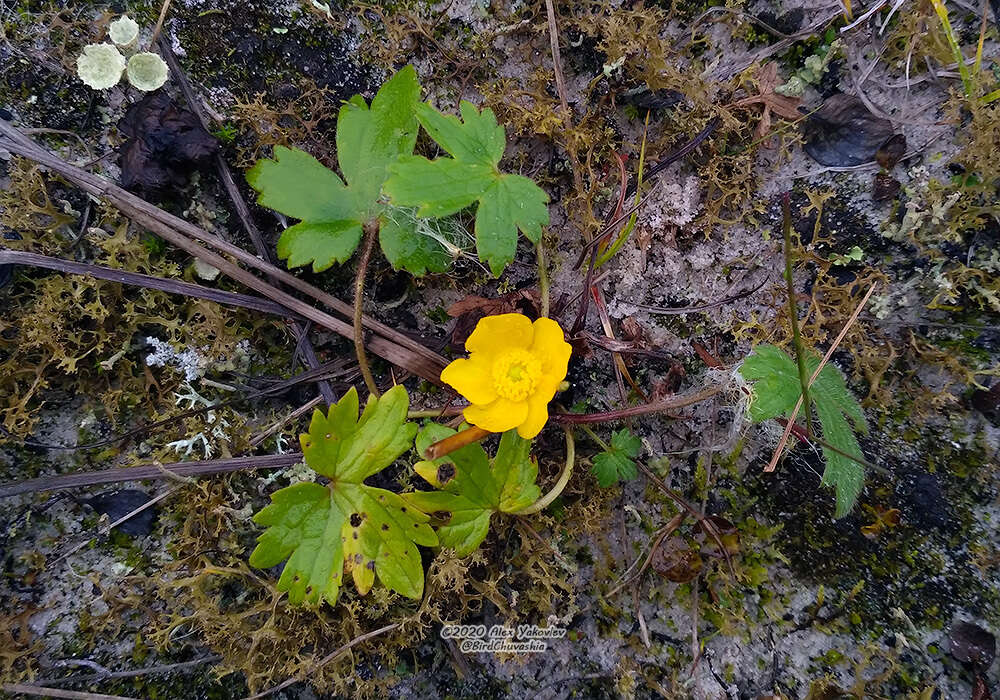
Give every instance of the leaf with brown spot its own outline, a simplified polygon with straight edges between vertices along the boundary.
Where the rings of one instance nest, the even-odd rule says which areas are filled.
[[[417,545],[430,546],[438,544],[427,515],[408,508],[399,494],[366,485],[365,480],[388,466],[411,447],[416,425],[405,421],[409,402],[405,389],[398,385],[376,400],[370,398],[359,418],[359,397],[353,387],[326,415],[317,410],[313,415],[309,432],[300,438],[307,465],[330,480],[329,484],[299,483],[272,493],[272,503],[256,514],[253,521],[266,527],[248,561],[254,567],[269,568],[288,558],[276,587],[288,592],[291,603],[325,601],[336,603],[345,571],[350,571],[359,592],[365,595],[377,577],[388,588],[411,598],[420,598],[423,592],[423,567]]]
[[[421,477],[438,490],[401,494],[407,502],[427,513],[432,513],[441,547],[453,548],[460,557],[470,554],[482,543],[488,533],[493,513],[513,513],[533,503],[541,493],[536,483],[537,464],[529,455],[531,442],[520,438],[513,429],[503,434],[497,454],[491,463],[483,447],[477,443],[467,445],[437,460],[419,462],[413,467]],[[455,433],[449,428],[431,423],[418,434],[416,442],[418,453],[423,455],[428,446]]]

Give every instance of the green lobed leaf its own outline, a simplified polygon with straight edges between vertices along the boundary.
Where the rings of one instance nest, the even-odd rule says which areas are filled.
[[[782,350],[772,345],[759,345],[743,362],[739,372],[745,379],[754,383],[754,393],[749,412],[752,423],[783,415],[789,416],[801,394],[801,385],[796,361]],[[815,407],[822,431],[823,440],[842,452],[862,457],[862,451],[856,437],[856,432],[867,433],[867,423],[861,407],[847,387],[843,376],[835,366],[828,364],[823,367],[809,391],[811,402]],[[840,518],[848,514],[856,502],[864,483],[864,470],[861,464],[824,446],[823,451],[826,465],[821,483],[834,487],[836,496],[835,518]],[[811,376],[821,361],[816,355],[808,355],[805,363]]]
[[[291,603],[326,601],[336,603],[346,570],[351,573],[359,593],[366,594],[377,577],[386,587],[408,597],[419,598],[423,591],[423,566],[416,545],[433,546],[439,543],[424,514],[413,508],[397,493],[365,485],[364,480],[384,469],[412,445],[416,425],[405,421],[409,399],[403,387],[396,386],[378,399],[370,398],[360,415],[357,391],[353,388],[325,414],[315,410],[308,433],[300,437],[306,464],[329,480],[329,484],[300,483],[272,493],[272,502],[254,516],[255,522],[266,527],[249,559],[251,565],[260,568],[272,567],[287,558],[277,588],[288,592]]]
[[[364,224],[377,218],[381,228],[386,228],[382,247],[394,269],[404,268],[417,275],[446,269],[447,254],[438,242],[393,225],[380,198],[388,167],[401,156],[411,154],[420,128],[415,113],[420,97],[420,86],[413,66],[406,66],[384,83],[369,106],[361,96],[355,96],[340,108],[336,138],[339,164],[344,180],[304,151],[276,146],[273,159],[261,159],[247,174],[248,182],[259,192],[258,203],[302,221],[282,234],[277,247],[279,257],[286,260],[289,267],[311,264],[318,273],[336,262],[344,262],[354,253],[360,241]]]
[[[328,268],[335,262],[341,263],[349,259],[357,247],[362,235],[362,228],[360,222],[349,220],[323,222],[303,221],[285,230],[279,239],[276,248],[279,258],[287,260],[288,267],[302,266],[312,263],[314,270],[318,272]]]
[[[480,259],[487,261],[495,277],[513,260],[516,252],[516,233],[518,229],[535,244],[540,240],[542,226],[548,225],[547,195],[530,179],[517,175],[503,175],[484,193],[477,211],[475,227],[477,250]]]
[[[743,362],[739,370],[744,379],[754,384],[754,393],[749,410],[749,415],[752,422],[757,423],[790,413],[802,392],[796,363],[785,352],[773,345],[758,345]]]
[[[478,201],[475,226],[478,255],[497,277],[513,259],[516,251],[518,229],[533,242],[539,242],[543,227],[549,224],[548,195],[531,180],[523,176],[499,173],[498,166],[505,148],[505,133],[490,109],[479,110],[469,102],[461,101],[460,108],[462,119],[442,114],[427,104],[417,105],[416,115],[422,126],[452,158],[439,158],[433,161],[417,156],[403,157],[389,168],[390,176],[383,187],[395,205],[417,207],[419,217],[446,217]]]
[[[482,446],[476,443],[461,448],[443,458],[432,461],[424,460],[414,466],[415,471],[438,491],[403,493],[403,498],[414,507],[431,514],[437,522],[436,528],[441,547],[453,548],[460,557],[474,551],[487,536],[492,514],[515,512],[535,502],[541,494],[536,482],[538,464],[529,456],[531,442],[519,437],[515,430],[502,434],[500,445],[492,466]],[[416,442],[418,453],[423,454],[428,445],[454,434],[454,430],[432,423],[418,433]]]
[[[848,455],[864,456],[856,437],[856,432],[867,433],[867,422],[859,404],[847,388],[843,375],[832,365],[826,364],[809,390],[810,399],[815,405],[825,441]],[[836,498],[835,518],[845,517],[852,509],[863,487],[864,479],[864,467],[857,462],[824,447],[826,466],[822,482],[835,488]],[[807,357],[807,366],[811,376],[820,361],[818,357]]]
[[[504,128],[499,126],[492,110],[487,108],[480,112],[472,103],[462,100],[459,105],[462,120],[452,115],[444,115],[425,102],[416,106],[416,116],[420,123],[436,142],[455,159],[463,162],[484,164],[493,168],[498,164],[503,155],[506,144]]]
[[[275,146],[273,159],[261,159],[247,173],[247,181],[259,193],[257,203],[292,217],[315,222],[329,222],[356,219],[357,212],[354,199],[339,176],[303,150]]]
[[[385,185],[395,206],[417,206],[417,215],[422,217],[439,218],[453,214],[476,202],[483,192],[496,182],[496,175],[491,167],[478,163],[465,163],[453,159],[441,158],[431,161],[421,156],[404,156],[391,169],[393,173],[401,172],[405,174],[400,177],[392,176]]]
[[[415,220],[396,220],[387,214],[383,217],[379,234],[380,246],[387,259],[395,269],[405,269],[418,277],[426,272],[446,272],[450,258],[440,243],[430,236],[424,235],[417,231]]]
[[[864,469],[861,464],[823,446],[823,451],[826,463],[821,483],[834,487],[836,497],[835,518],[841,518],[850,513],[863,487],[864,481]],[[815,404],[825,441],[845,453],[859,456],[863,454],[854,433],[838,403],[830,400],[820,392],[815,391],[816,383],[810,389],[810,397],[816,394]]]
[[[401,155],[412,153],[419,129],[414,110],[420,100],[420,86],[413,65],[407,65],[384,83],[372,101],[370,108],[361,96],[356,96],[341,107],[338,117],[336,140],[339,166],[347,182],[354,191],[360,210],[373,210],[387,175],[387,166]]]
[[[637,474],[637,468],[634,460],[639,454],[641,447],[641,440],[626,429],[620,429],[613,434],[608,450],[603,451],[594,457],[591,471],[596,477],[600,486],[604,488],[609,487],[621,481],[627,481],[635,478]]]

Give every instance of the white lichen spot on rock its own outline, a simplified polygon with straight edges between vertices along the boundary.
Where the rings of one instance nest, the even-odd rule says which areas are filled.
[[[139,90],[152,91],[161,87],[166,82],[168,75],[167,65],[159,55],[148,52],[136,53],[129,60],[127,66],[127,76],[130,83]]]
[[[220,270],[200,259],[196,258],[193,263],[193,268],[196,275],[200,278],[207,281],[213,281],[218,278],[220,274]]]
[[[83,82],[91,88],[100,90],[111,88],[118,83],[126,66],[125,58],[114,45],[106,43],[100,44],[91,44],[84,47],[83,53],[77,60],[78,75]]]

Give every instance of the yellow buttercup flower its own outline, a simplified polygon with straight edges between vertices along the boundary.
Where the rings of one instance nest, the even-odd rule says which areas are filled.
[[[464,415],[468,423],[491,432],[503,432],[516,428],[522,438],[531,439],[539,433],[548,419],[547,406],[566,375],[571,350],[558,323],[548,318],[540,318],[533,322],[522,314],[503,314],[483,317],[465,343],[470,358],[455,360],[442,371],[441,379],[467,399],[471,405],[465,408]]]

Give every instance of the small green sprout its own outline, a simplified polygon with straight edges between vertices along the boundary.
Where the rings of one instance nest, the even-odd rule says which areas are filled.
[[[859,246],[855,245],[845,254],[834,254],[830,256],[830,262],[834,265],[844,266],[849,265],[853,262],[860,262],[864,256],[864,252]]]
[[[625,428],[614,432],[609,444],[600,441],[603,451],[594,457],[591,470],[597,479],[600,487],[606,488],[622,482],[634,479],[637,474],[635,459],[639,455],[642,445],[641,440]]]

